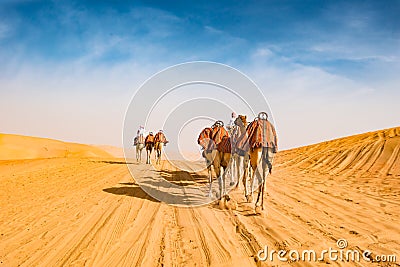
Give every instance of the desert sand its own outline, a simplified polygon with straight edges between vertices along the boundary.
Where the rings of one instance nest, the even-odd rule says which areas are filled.
[[[229,195],[239,204],[236,210],[221,210],[216,203],[197,208],[178,208],[158,201],[147,195],[136,183],[130,174],[124,160],[120,158],[114,158],[99,148],[44,139],[7,135],[0,135],[0,266],[281,266],[323,266],[327,263],[334,266],[396,266],[395,263],[344,262],[325,259],[319,262],[282,262],[278,260],[261,262],[257,258],[256,253],[267,245],[269,249],[300,250],[312,249],[319,252],[330,247],[337,249],[336,243],[338,239],[347,239],[349,249],[360,251],[369,250],[373,253],[371,258],[377,255],[397,255],[397,267],[400,262],[400,151],[400,127],[338,139],[305,147],[279,152],[276,158],[273,174],[268,177],[266,189],[266,209],[262,215],[254,215],[254,204],[246,203],[241,187]],[[176,182],[204,183],[206,171],[195,174],[178,170],[166,160],[160,168],[164,176]],[[135,169],[134,176],[138,177],[148,166],[128,161]]]
[[[0,134],[0,160],[25,159],[50,158],[63,157],[67,158],[92,157],[104,157],[102,158],[112,157],[111,153],[106,153],[106,149],[99,148],[92,146],[81,144],[65,142],[51,139],[8,134]]]

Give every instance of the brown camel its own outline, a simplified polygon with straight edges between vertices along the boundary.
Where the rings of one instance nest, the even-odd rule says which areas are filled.
[[[273,158],[277,150],[277,135],[274,127],[268,120],[268,115],[264,112],[260,112],[257,118],[249,124],[246,130],[246,136],[239,141],[238,146],[245,151],[249,151],[250,160],[250,164],[253,174],[252,173],[251,191],[249,195],[246,195],[248,201],[251,201],[255,183],[255,179],[257,179],[259,186],[260,184],[255,206],[256,213],[260,213],[260,206],[263,211],[264,209],[264,195],[266,178],[269,173],[271,175]],[[247,187],[245,184],[245,191]]]
[[[162,152],[164,145],[168,143],[168,142],[162,130],[161,130],[155,135],[154,140],[154,147],[156,154],[156,164],[160,164],[161,160]]]

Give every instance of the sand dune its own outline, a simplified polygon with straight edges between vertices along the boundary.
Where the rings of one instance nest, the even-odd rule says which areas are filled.
[[[311,169],[323,173],[363,176],[400,176],[400,163],[399,159],[400,153],[400,127],[389,129],[347,137],[291,150],[285,151],[280,154],[282,167],[296,166],[305,169]]]
[[[332,266],[398,266],[400,262],[400,234],[399,148],[399,128],[386,130],[349,137],[279,153],[274,171],[267,181],[266,210],[261,216],[254,215],[254,204],[245,203],[241,185],[238,191],[231,192],[231,197],[238,202],[237,210],[221,210],[216,203],[197,208],[177,208],[157,201],[146,194],[129,174],[124,161],[115,159],[56,158],[28,160],[0,161],[0,266],[248,266],[325,266],[327,262]],[[347,239],[349,249],[362,252],[367,249],[372,252],[371,258],[380,255],[397,255],[397,263],[336,261],[326,258],[318,262],[296,261],[281,262],[275,257],[273,261],[262,262],[257,260],[256,253],[266,245],[272,250],[314,250],[318,253],[329,248],[337,249],[336,242],[340,239]],[[159,172],[151,171],[148,166],[132,163],[134,177],[161,175],[177,183],[188,184],[204,183],[206,171],[195,173],[181,171],[167,161],[163,161]]]
[[[106,151],[106,152],[114,157],[119,158],[124,158],[124,154],[123,149],[122,147],[119,147],[107,145],[93,145],[96,147],[101,149],[102,150]]]
[[[102,158],[113,157],[108,153],[103,150],[103,149],[92,146],[81,144],[64,142],[50,139],[8,134],[0,134],[0,160],[25,159],[47,158],[62,157],[70,158],[71,157],[104,157]]]

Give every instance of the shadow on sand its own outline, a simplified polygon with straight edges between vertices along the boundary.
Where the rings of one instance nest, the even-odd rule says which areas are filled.
[[[110,161],[104,160],[101,160],[97,161],[92,161],[90,162],[99,163],[114,164],[136,164],[133,162],[127,162],[123,160],[119,161]]]
[[[137,185],[137,183],[133,182],[121,182],[118,184],[127,185]]]
[[[190,173],[186,171],[172,171],[162,170],[160,171],[156,171],[156,172],[169,182],[174,183],[178,185],[183,186],[197,184],[201,185],[208,184],[208,177],[205,175],[201,175],[194,173]]]
[[[124,187],[115,187],[107,188],[103,189],[104,192],[113,194],[118,195],[123,195],[136,198],[145,199],[155,202],[159,202],[159,201],[150,196],[138,186],[122,186]],[[133,185],[133,183],[120,183],[123,184],[131,184]]]

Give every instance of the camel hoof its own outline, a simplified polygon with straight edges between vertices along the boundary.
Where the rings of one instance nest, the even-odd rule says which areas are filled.
[[[232,199],[227,200],[226,202],[226,206],[228,210],[237,210],[238,206],[236,201],[231,198]]]
[[[251,195],[247,195],[246,197],[247,203],[251,203],[253,201],[253,197]]]
[[[262,210],[261,206],[256,206],[255,208],[255,212],[257,215],[261,215],[262,214]]]
[[[237,183],[234,182],[230,182],[230,186],[232,187]]]
[[[225,199],[223,198],[219,200],[219,208],[222,210],[224,210],[226,207],[225,203]]]

